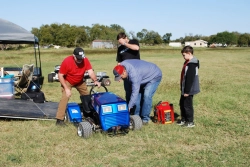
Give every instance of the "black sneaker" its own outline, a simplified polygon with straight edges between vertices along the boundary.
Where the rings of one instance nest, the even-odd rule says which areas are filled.
[[[64,121],[64,120],[57,119],[56,124],[58,126],[66,126],[65,122]]]
[[[195,127],[195,126],[194,122],[187,122],[183,125],[182,126],[182,127],[186,127],[190,128]]]
[[[179,120],[176,122],[178,123],[176,124],[181,126],[185,124],[185,121]]]

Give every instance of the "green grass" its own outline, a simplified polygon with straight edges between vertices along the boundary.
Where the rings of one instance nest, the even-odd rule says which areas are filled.
[[[157,166],[163,167],[167,166],[182,167],[204,166],[243,167],[250,165],[250,145],[249,114],[250,84],[249,75],[250,49],[232,48],[215,49],[203,48],[195,48],[195,55],[200,59],[200,67],[199,74],[200,78],[201,92],[194,97],[195,121],[197,127],[189,129],[182,128],[175,124],[164,125],[151,123],[138,131],[131,131],[125,136],[110,137],[104,134],[97,133],[87,140],[77,136],[76,128],[71,123],[65,128],[55,127],[55,121],[0,120],[0,166],[42,167],[76,166],[100,167]],[[159,100],[173,102],[176,114],[180,113],[178,104],[180,95],[179,86],[180,72],[184,61],[180,53],[181,48],[164,48],[152,49],[148,48],[141,48],[141,59],[156,63],[163,70],[163,79],[153,99],[155,105]],[[46,96],[47,100],[59,102],[60,98],[60,86],[59,82],[47,83],[47,74],[53,71],[55,65],[60,64],[63,58],[72,53],[73,49],[45,50],[41,50],[43,73],[45,81],[42,89]],[[124,97],[123,84],[113,81],[112,69],[115,65],[116,50],[100,50],[86,49],[86,55],[91,61],[95,71],[105,71],[111,77],[112,85],[108,87],[109,91]],[[32,63],[33,50],[26,49],[19,51],[0,51],[1,64],[17,65],[21,66],[25,63]],[[69,101],[80,102],[78,93],[73,89],[73,96]]]

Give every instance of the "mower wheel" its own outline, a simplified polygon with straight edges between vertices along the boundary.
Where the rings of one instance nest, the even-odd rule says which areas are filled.
[[[92,128],[91,124],[87,121],[82,121],[84,122],[80,122],[78,126],[77,131],[78,136],[85,138],[89,138],[92,134]]]
[[[129,129],[132,130],[140,130],[142,127],[142,121],[139,115],[130,115],[130,124]]]
[[[53,73],[49,73],[51,74],[48,74],[48,82],[53,82]]]

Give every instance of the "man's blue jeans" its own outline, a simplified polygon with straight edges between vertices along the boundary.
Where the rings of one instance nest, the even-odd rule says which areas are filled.
[[[136,103],[135,115],[139,115],[141,118],[143,122],[148,122],[150,119],[150,115],[152,104],[152,98],[158,87],[160,83],[162,78],[160,77],[156,79],[155,79],[144,85],[141,85],[140,92],[138,96],[138,99]]]

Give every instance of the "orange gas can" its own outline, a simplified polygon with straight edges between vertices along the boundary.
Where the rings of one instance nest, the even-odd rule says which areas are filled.
[[[155,106],[154,115],[155,122],[157,122],[163,124],[170,124],[174,122],[174,109],[173,104],[172,104],[168,102],[160,102]]]

